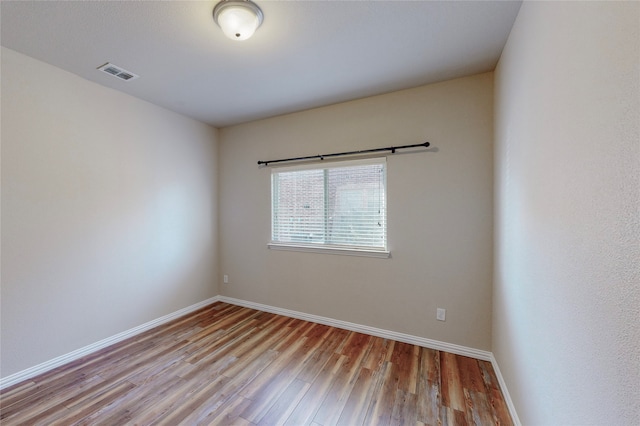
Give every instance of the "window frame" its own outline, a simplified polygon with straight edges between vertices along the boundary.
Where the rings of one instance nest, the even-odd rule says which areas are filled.
[[[280,250],[344,255],[383,258],[390,258],[390,253],[388,246],[388,217],[387,202],[388,198],[387,177],[387,160],[385,156],[354,160],[325,160],[295,165],[272,166],[270,177],[271,194],[270,199],[271,216],[270,227],[270,240],[267,245],[269,249]],[[383,165],[384,211],[384,220],[385,224],[384,235],[385,247],[372,247],[317,243],[288,242],[274,241],[275,210],[274,201],[274,175],[279,173],[309,170],[320,170],[369,165],[378,164]]]

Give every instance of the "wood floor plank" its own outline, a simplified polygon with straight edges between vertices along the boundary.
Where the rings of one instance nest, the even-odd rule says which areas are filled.
[[[245,394],[253,400],[254,404],[250,405],[241,416],[255,423],[259,423],[272,406],[296,377],[303,368],[310,356],[321,344],[320,340],[312,340],[308,337],[298,337],[296,341],[282,353],[281,359],[287,361],[283,363],[274,362],[271,367],[275,367],[265,372],[261,379],[267,378],[266,383],[258,388],[259,390],[251,394],[248,392]],[[253,383],[249,386],[254,387]],[[256,384],[260,382],[257,379]],[[279,367],[283,367],[278,371]]]
[[[460,371],[459,369],[456,355],[444,352],[442,352],[440,357],[441,363],[442,401],[443,406],[465,413],[466,410],[463,387],[460,377]]]
[[[442,405],[442,398],[440,388],[441,379],[440,370],[440,352],[436,350],[421,347],[420,368],[417,389],[418,400],[417,407],[417,420],[425,424],[436,425],[440,416],[440,408]]]
[[[114,401],[115,406],[110,414],[97,412],[83,419],[89,424],[94,424],[98,423],[114,425],[122,425],[131,421],[144,411],[147,406],[154,405],[163,399],[169,397],[173,389],[177,388],[184,379],[169,374],[166,379],[158,381],[154,383],[146,383],[145,386],[138,386],[122,398],[118,400]]]
[[[512,422],[508,407],[504,399],[504,397],[500,389],[490,389],[488,395],[487,394],[489,404],[490,404],[494,416],[494,420],[496,425],[510,425]]]
[[[218,409],[215,417],[211,417],[210,424],[215,425],[252,425],[249,421],[239,416],[248,406],[253,401],[240,397],[230,399]]]
[[[49,399],[57,399],[58,392],[67,387],[72,387],[86,381],[87,377],[81,373],[74,372],[66,376],[62,377],[45,386],[38,385],[28,388],[28,392],[14,394],[6,399],[2,397],[2,412],[0,415],[0,421],[10,417],[16,413],[21,411],[26,407],[34,405],[46,404]]]
[[[268,368],[279,355],[276,351],[270,350],[263,353],[256,359],[244,370],[240,373],[232,377],[222,376],[228,378],[223,386],[208,396],[207,400],[200,403],[199,407],[192,409],[188,416],[181,421],[185,424],[208,424],[208,420],[216,416],[215,411],[227,404],[231,398],[237,397],[244,388],[263,372],[264,369]]]
[[[487,399],[487,395],[484,393],[471,390],[465,388],[464,392],[467,408],[466,412],[467,418],[475,424],[481,425],[488,424],[493,424],[495,420]]]
[[[418,372],[419,348],[414,345],[398,342],[394,347],[390,360],[397,367],[396,370],[399,374],[398,379],[398,388],[406,392],[412,393],[416,393],[416,383]]]
[[[363,423],[366,416],[367,410],[373,398],[373,384],[376,378],[374,371],[367,368],[360,368],[359,372],[352,390],[338,419],[337,424],[346,426]]]
[[[383,365],[379,375],[378,380],[374,386],[374,394],[372,402],[369,407],[364,424],[390,424],[390,420],[393,412],[397,388],[397,374],[394,370],[397,366],[387,361]]]
[[[233,345],[244,337],[250,334],[257,323],[253,318],[258,314],[249,312],[240,312],[235,320],[240,321],[236,324],[232,324],[234,320],[226,320],[222,322],[221,327],[229,327],[228,329],[224,328],[225,332],[219,337],[209,344],[199,345],[190,355],[185,361],[194,364],[206,359],[211,359],[217,356],[222,356],[229,351],[233,349]],[[218,331],[219,327],[211,329]]]
[[[287,369],[287,368],[296,361],[289,359],[289,356],[294,356],[300,348],[304,347],[305,339],[294,339],[289,342],[289,346],[285,348],[283,352],[273,351],[278,354],[275,360],[239,393],[244,397],[255,400],[259,397],[259,393],[269,386],[273,378],[277,380],[270,386],[274,387],[278,386],[278,379],[281,380],[282,378],[279,374]],[[298,352],[297,357],[301,356]]]
[[[511,424],[512,420],[506,403],[493,368],[490,362],[486,361],[478,360],[478,364],[484,381],[489,404],[491,405],[496,425],[506,425]]]
[[[475,425],[471,422],[468,422],[464,412],[448,407],[442,406],[440,410],[441,414],[441,419],[440,424],[450,426],[458,426]]]
[[[237,347],[232,353],[232,355],[239,358],[239,362],[237,362],[232,366],[224,371],[225,376],[232,377],[236,375],[250,363],[262,354],[266,350],[275,348],[276,344],[286,335],[287,329],[282,327],[285,318],[281,317],[275,317],[272,321],[261,329],[262,333],[255,333],[253,337]]]
[[[199,382],[205,377],[209,381],[220,377],[220,373],[230,364],[234,362],[236,358],[232,356],[226,356],[211,364],[204,363],[196,369],[191,371],[187,374],[183,375],[178,372],[176,374],[183,377],[184,381],[181,386],[172,393],[171,398],[164,399],[138,416],[139,422],[135,424],[153,424],[160,423],[166,420],[170,413],[180,409],[180,407],[190,400],[197,391],[199,386]],[[244,373],[244,376],[239,376],[227,382],[227,385],[223,386],[221,390],[228,389],[231,383],[242,382],[242,380],[250,380],[251,374],[256,374],[261,371],[260,367],[268,364],[273,358],[275,354],[272,352],[266,352],[261,354],[261,358],[254,360],[254,369],[250,368]],[[232,391],[229,395],[233,395]]]
[[[175,410],[168,412],[166,416],[158,420],[156,424],[161,425],[174,425],[178,424],[190,416],[192,416],[208,401],[222,389],[222,388],[230,379],[224,376],[218,376],[209,382],[199,386],[196,390],[188,393],[188,398],[183,399],[182,403],[178,405]]]
[[[336,350],[345,341],[349,334],[347,330],[332,328],[330,328],[327,334],[323,336],[323,342],[322,344],[307,361],[303,370],[299,373],[298,378],[310,383],[314,381],[314,380],[334,353],[337,353]]]
[[[8,425],[245,425],[381,425],[400,424],[423,425],[512,425],[512,420],[491,363],[409,344],[224,303],[217,302],[192,313],[83,357],[66,365],[0,391],[0,425]]]
[[[391,418],[391,423],[398,425],[414,425],[417,420],[417,412],[416,408],[417,404],[417,395],[413,393],[407,392],[399,388],[396,392],[396,396]]]
[[[456,356],[457,362],[460,373],[460,377],[461,383],[464,389],[468,389],[469,391],[480,392],[484,392],[486,388],[481,370],[479,365],[478,360],[463,356]]]
[[[381,369],[382,365],[387,359],[387,354],[391,345],[391,341],[390,340],[377,337],[374,337],[371,348],[366,358],[363,363],[363,368],[366,368],[372,371],[378,371]]]
[[[361,367],[362,361],[366,356],[371,347],[372,337],[361,333],[352,332],[340,352],[347,358],[340,367],[337,376],[320,408],[314,417],[314,421],[324,425],[336,423],[354,385],[356,377]]]
[[[271,406],[267,412],[258,423],[258,425],[265,426],[280,424],[284,424],[299,402],[303,397],[311,385],[303,380],[295,379],[287,387]]]
[[[117,382],[102,391],[92,398],[82,398],[76,402],[73,406],[67,406],[71,415],[56,420],[50,423],[52,425],[67,425],[75,423],[96,412],[109,407],[111,402],[134,389],[135,385],[125,381],[121,382]]]
[[[93,386],[97,383],[105,382],[102,378],[97,375],[89,378],[84,378],[80,382],[71,384],[64,388],[58,389],[54,392],[47,394],[44,398],[41,394],[33,398],[26,398],[21,406],[15,404],[5,409],[3,406],[1,423],[13,423],[17,424],[24,423],[36,423],[41,422],[50,417],[56,417],[56,413],[61,411],[68,412],[68,410],[61,402],[77,393]]]
[[[285,423],[285,425],[294,426],[310,424],[325,398],[339,370],[346,357],[340,354],[334,352],[329,358],[313,381],[308,391],[307,391]]]

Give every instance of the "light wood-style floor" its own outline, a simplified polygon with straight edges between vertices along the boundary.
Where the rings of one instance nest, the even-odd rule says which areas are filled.
[[[0,394],[0,422],[4,425],[95,425],[150,424],[325,425],[447,424],[462,425],[507,425],[512,423],[491,363],[407,344],[219,302],[198,311],[42,375],[6,389]]]

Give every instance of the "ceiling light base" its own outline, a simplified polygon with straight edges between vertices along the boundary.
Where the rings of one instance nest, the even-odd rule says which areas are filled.
[[[250,0],[222,0],[213,8],[213,18],[223,31],[226,36],[234,40],[245,40],[251,37],[257,28],[262,24],[264,17],[262,10],[254,3]]]

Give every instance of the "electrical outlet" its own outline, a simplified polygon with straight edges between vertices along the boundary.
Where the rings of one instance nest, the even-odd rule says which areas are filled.
[[[229,283],[229,279],[228,275],[223,275],[223,281],[226,285],[227,284]]]
[[[437,308],[436,319],[440,321],[445,321],[446,315],[446,309],[441,308]]]

